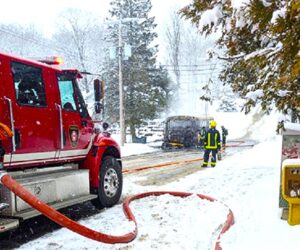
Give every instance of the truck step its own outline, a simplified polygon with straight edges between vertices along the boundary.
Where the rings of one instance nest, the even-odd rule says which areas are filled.
[[[73,199],[52,204],[48,204],[48,205],[57,210],[62,208],[70,206],[87,201],[97,198],[97,195],[84,195],[86,196],[77,197]],[[41,214],[41,213],[35,210],[31,210],[30,208],[30,210],[22,212],[23,213],[17,213],[16,215],[21,218],[26,219],[36,216],[38,214],[36,213]]]
[[[17,181],[27,190],[43,202],[48,204],[56,209],[62,208],[96,198],[96,196],[90,194],[89,178],[89,174],[88,170],[80,169],[66,169],[55,168],[45,171],[45,169],[39,169],[33,172],[14,172],[13,178]],[[28,204],[7,189],[3,188],[1,195],[4,203],[10,205],[1,211],[1,215],[11,216],[15,216],[27,219],[39,214],[37,210],[34,209]]]
[[[0,218],[0,233],[1,233],[17,228],[19,225],[19,220],[17,219],[10,219]]]
[[[9,207],[9,204],[5,203],[0,203],[0,211],[5,209]]]

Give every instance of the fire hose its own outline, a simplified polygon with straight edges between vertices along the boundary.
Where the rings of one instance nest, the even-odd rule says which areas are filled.
[[[159,164],[150,165],[139,167],[128,169],[123,170],[123,173],[128,174],[126,173],[131,173],[135,172],[149,169],[154,168],[158,168],[181,164],[204,160],[203,159],[202,157],[199,158],[189,159],[187,160],[173,161],[165,163]],[[226,145],[225,148],[236,147],[247,147],[250,145],[240,145],[244,143],[244,141],[238,141],[238,144],[236,144]],[[224,153],[224,149],[221,149],[221,153]]]
[[[8,174],[4,173],[5,174],[0,175],[0,182],[10,190],[34,208],[50,219],[63,227],[65,227],[72,231],[90,239],[105,243],[115,244],[116,243],[127,243],[135,239],[137,235],[137,223],[135,218],[129,206],[130,202],[139,199],[149,196],[158,196],[168,194],[175,196],[182,197],[186,197],[192,195],[192,193],[180,192],[164,191],[148,192],[139,194],[129,197],[124,201],[123,206],[123,210],[126,216],[129,221],[133,221],[135,225],[135,229],[133,231],[121,236],[116,236],[110,235],[95,231],[76,222],[67,217],[46,204],[33,195],[23,187]],[[234,222],[233,212],[228,208],[229,212],[226,220],[222,227],[221,231],[217,239],[215,246],[215,250],[221,250],[219,242],[221,235],[227,231]],[[196,194],[199,198],[207,200],[211,202],[215,202],[215,199],[201,194]]]
[[[127,169],[123,170],[123,173],[130,173],[144,170],[152,168],[157,168],[164,167],[172,165],[176,165],[186,163],[197,161],[203,160],[203,158],[196,158],[194,159],[178,161],[174,161],[166,163],[151,165],[140,167],[135,168],[131,169]]]
[[[13,136],[13,133],[10,128],[6,125],[0,122],[0,139],[1,141],[8,138]]]

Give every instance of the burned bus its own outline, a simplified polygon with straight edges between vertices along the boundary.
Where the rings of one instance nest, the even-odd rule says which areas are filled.
[[[209,126],[209,121],[214,119],[213,117],[205,116],[201,117],[197,116],[171,116],[166,119],[165,127],[164,132],[164,140],[162,146],[163,149],[176,148],[185,148],[196,147],[198,144],[198,136],[200,132],[203,127],[207,129]]]

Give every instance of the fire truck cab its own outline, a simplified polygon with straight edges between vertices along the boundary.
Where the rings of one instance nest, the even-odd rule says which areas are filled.
[[[13,133],[13,137],[0,141],[0,174],[7,173],[33,194],[46,203],[57,209],[65,207],[89,200],[98,208],[109,207],[117,203],[121,195],[122,189],[122,168],[120,147],[104,129],[95,129],[95,123],[90,116],[79,88],[78,81],[82,76],[78,70],[72,69],[62,69],[56,65],[49,65],[51,60],[41,61],[26,59],[0,52],[0,122],[10,128]],[[30,218],[40,214],[0,183],[0,233],[18,227],[20,220]],[[103,94],[101,81],[94,80],[95,91],[96,113],[101,112],[100,103]]]

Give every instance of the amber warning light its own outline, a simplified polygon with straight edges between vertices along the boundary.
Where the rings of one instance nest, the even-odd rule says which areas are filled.
[[[52,57],[47,57],[39,59],[38,60],[38,61],[51,65],[59,65],[63,64],[63,61],[61,57],[57,56],[50,56]]]

